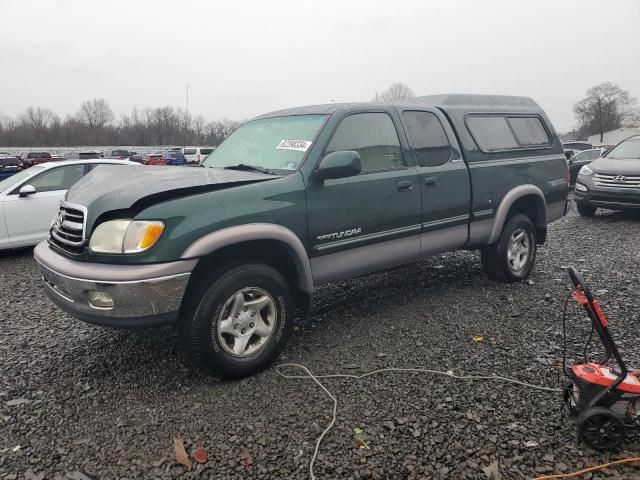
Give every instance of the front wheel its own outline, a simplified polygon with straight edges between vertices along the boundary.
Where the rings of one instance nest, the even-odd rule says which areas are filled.
[[[581,203],[577,203],[577,210],[580,215],[584,217],[592,217],[596,212],[598,207],[594,207],[586,204]]]
[[[521,281],[529,275],[534,265],[537,249],[537,239],[535,227],[529,217],[523,214],[516,214],[509,219],[503,229],[497,243],[486,247],[480,252],[484,271],[490,279],[506,283]]]
[[[587,410],[579,417],[578,424],[578,432],[579,438],[592,448],[599,451],[616,450],[622,445],[625,437],[625,427],[621,419],[613,412],[607,408],[601,407],[594,407]]]
[[[197,364],[224,378],[243,378],[268,367],[280,354],[292,331],[292,296],[285,278],[275,268],[262,264],[242,264],[230,268],[226,272],[212,275],[208,286],[201,295],[194,296],[179,323],[179,332],[184,347]]]

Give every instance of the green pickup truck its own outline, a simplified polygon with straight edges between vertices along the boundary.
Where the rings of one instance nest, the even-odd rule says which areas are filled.
[[[534,265],[537,246],[545,241],[548,224],[566,214],[569,172],[561,143],[545,113],[533,100],[523,97],[468,95],[444,95],[415,98],[392,104],[334,104],[302,107],[265,114],[245,123],[208,157],[201,168],[100,166],[71,188],[51,226],[50,238],[37,246],[34,252],[48,296],[62,309],[85,322],[121,328],[176,324],[185,347],[196,362],[223,377],[246,377],[276,360],[291,333],[293,319],[308,312],[314,287],[417,260],[421,257],[461,249],[479,249],[485,271],[495,281],[510,282],[525,279]]]

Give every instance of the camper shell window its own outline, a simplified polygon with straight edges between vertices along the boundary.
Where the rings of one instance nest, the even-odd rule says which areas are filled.
[[[537,148],[547,148],[551,146],[551,137],[541,118],[536,115],[485,114],[470,114],[465,117],[466,125],[473,139],[482,152],[492,152],[510,150],[517,150]]]

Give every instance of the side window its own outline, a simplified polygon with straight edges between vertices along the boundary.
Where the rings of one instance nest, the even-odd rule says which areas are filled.
[[[387,113],[360,113],[346,117],[337,128],[327,148],[325,153],[354,150],[358,152],[361,158],[362,173],[396,169],[404,166],[398,136],[392,120]]]
[[[37,192],[46,192],[62,190],[66,190],[79,180],[84,174],[84,165],[72,165],[61,167],[51,169],[33,178],[29,183],[35,188]]]
[[[403,114],[407,127],[411,144],[416,154],[418,165],[422,167],[427,167],[443,165],[451,158],[451,146],[441,123],[435,115],[430,112],[406,111]]]
[[[482,151],[488,151],[519,148],[519,145],[507,122],[506,118],[502,116],[480,116],[474,115],[467,118],[467,125],[474,139]]]
[[[517,139],[521,146],[529,147],[530,146],[537,146],[548,145],[550,141],[549,137],[539,117],[509,117],[509,122]]]

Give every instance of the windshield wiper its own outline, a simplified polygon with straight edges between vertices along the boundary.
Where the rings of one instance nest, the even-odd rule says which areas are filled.
[[[271,170],[256,166],[241,163],[236,165],[226,166],[222,168],[232,170],[249,171],[255,171],[271,175],[278,175]]]

